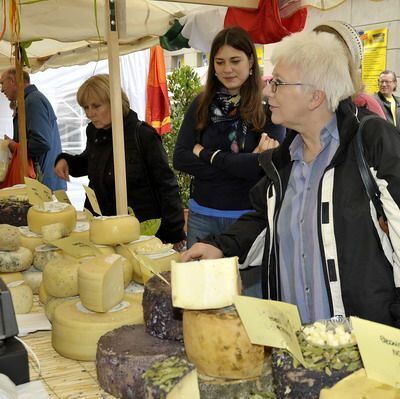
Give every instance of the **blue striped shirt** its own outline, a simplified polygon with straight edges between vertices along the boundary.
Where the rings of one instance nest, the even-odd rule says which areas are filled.
[[[280,278],[282,301],[297,305],[303,323],[309,323],[321,319],[330,318],[330,310],[324,277],[321,255],[318,237],[318,220],[317,216],[318,202],[318,189],[324,171],[331,161],[339,145],[339,138],[336,115],[334,115],[328,124],[322,129],[320,137],[322,149],[315,159],[309,163],[304,162],[304,144],[300,134],[295,138],[289,148],[293,165],[278,220],[277,229],[279,248]]]

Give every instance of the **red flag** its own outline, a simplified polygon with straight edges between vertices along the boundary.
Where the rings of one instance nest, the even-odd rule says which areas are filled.
[[[304,27],[306,22],[307,14],[306,8],[302,8],[286,18],[281,18],[279,10],[279,0],[260,0],[259,5],[257,9],[253,9],[235,8],[229,7],[224,20],[224,27],[239,26],[248,32],[254,43],[263,44],[274,43],[279,41],[284,37],[296,32],[301,31]]]
[[[171,131],[170,116],[170,108],[168,96],[166,73],[163,49],[158,45],[151,48],[149,70],[147,86],[146,122],[155,128],[160,135],[162,135]]]

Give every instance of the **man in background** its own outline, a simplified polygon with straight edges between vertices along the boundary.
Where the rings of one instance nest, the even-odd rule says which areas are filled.
[[[57,119],[53,109],[47,98],[37,89],[35,85],[30,84],[30,76],[25,70],[23,73],[26,121],[27,143],[28,156],[33,160],[40,181],[52,190],[66,189],[66,182],[56,176],[53,169],[56,156],[61,152],[61,142],[57,124]],[[16,72],[15,68],[10,68],[3,72],[0,78],[1,92],[7,97],[10,102],[17,100],[17,91]],[[9,149],[13,153],[19,140],[18,121],[18,107],[13,116],[13,126],[14,128],[12,140],[6,136],[4,137],[9,140]]]
[[[386,119],[400,129],[400,98],[392,94],[395,92],[397,87],[397,81],[396,74],[392,71],[386,70],[381,72],[378,79],[379,91],[375,95],[382,109],[386,116]]]

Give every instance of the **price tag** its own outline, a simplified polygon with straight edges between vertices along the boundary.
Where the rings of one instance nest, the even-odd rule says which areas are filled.
[[[297,307],[294,305],[278,301],[266,300],[243,296],[236,296],[234,303],[239,315],[251,342],[255,344],[278,348],[286,349],[304,366],[306,366],[296,334],[302,325]]]
[[[71,204],[70,200],[65,190],[57,190],[53,192],[54,195],[59,202],[68,203],[66,204]]]
[[[99,215],[102,215],[97,199],[95,192],[89,187],[85,185],[83,185],[83,189],[84,188],[89,201],[91,205],[93,210]]]
[[[359,318],[351,317],[351,321],[356,339],[368,378],[382,382],[392,386],[398,389],[400,388],[400,330],[389,326],[369,321]]]
[[[51,244],[59,248],[68,254],[76,258],[80,258],[90,256],[95,256],[99,254],[98,250],[94,246],[93,244],[88,241],[84,240],[74,237],[68,237],[60,239],[51,242]]]
[[[27,177],[25,177],[24,180],[27,187],[28,192],[28,196],[29,202],[33,205],[41,205],[45,202],[49,202],[53,201],[52,193],[49,188],[38,181]]]

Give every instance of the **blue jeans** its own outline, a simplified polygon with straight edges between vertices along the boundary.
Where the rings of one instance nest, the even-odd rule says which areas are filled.
[[[189,210],[188,222],[187,243],[187,247],[188,249],[199,240],[210,234],[218,235],[226,231],[232,223],[233,223],[237,220],[234,218],[219,217],[209,216],[203,215]]]

